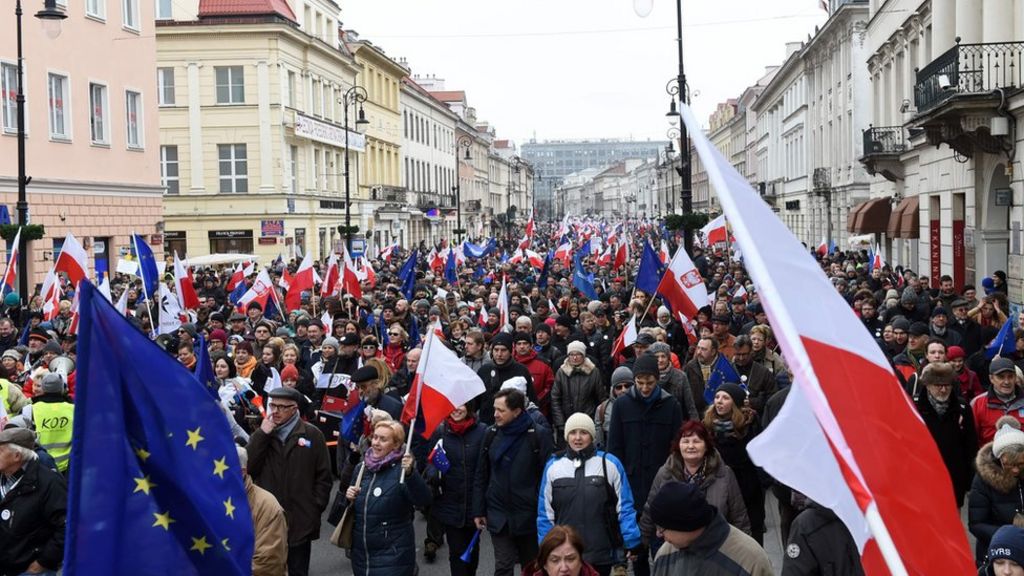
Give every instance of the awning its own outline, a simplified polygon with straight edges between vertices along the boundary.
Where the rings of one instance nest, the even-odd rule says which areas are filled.
[[[862,208],[863,210],[864,204],[862,203],[850,209],[848,213],[847,222],[847,232],[853,232],[855,225],[857,215]]]
[[[886,232],[887,236],[891,238],[898,238],[915,239],[919,238],[919,196],[913,196],[904,199],[900,203],[892,212],[890,216]]]
[[[891,205],[888,197],[869,200],[861,204],[856,210],[852,227],[849,231],[855,234],[882,233],[886,232],[891,212]]]

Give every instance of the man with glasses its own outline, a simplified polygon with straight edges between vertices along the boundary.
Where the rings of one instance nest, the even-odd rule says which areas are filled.
[[[955,501],[958,508],[962,505],[964,497],[970,487],[973,474],[973,464],[978,447],[973,415],[968,403],[953,392],[956,382],[956,374],[951,365],[944,362],[933,362],[924,367],[920,377],[923,389],[913,398],[917,409],[939,449],[953,484]]]
[[[861,302],[860,317],[863,324],[868,331],[874,338],[878,339],[882,337],[882,332],[884,328],[884,324],[878,316],[877,307],[877,301],[873,298],[866,298]]]
[[[253,434],[247,447],[248,457],[248,471],[256,485],[272,493],[284,509],[288,527],[288,573],[293,576],[306,576],[309,571],[311,542],[319,538],[321,515],[327,506],[333,480],[330,469],[330,458],[323,435],[317,428],[299,419],[300,405],[306,401],[302,394],[293,388],[281,387],[269,392],[268,412],[260,427]]]
[[[996,356],[991,362],[989,368],[989,378],[991,386],[987,394],[977,396],[970,402],[978,437],[978,446],[982,446],[993,440],[996,430],[996,421],[1004,415],[1012,416],[1024,424],[1024,390],[1017,384],[1016,367],[1010,359]]]
[[[747,387],[748,392],[747,399],[752,409],[759,415],[763,412],[764,406],[767,401],[777,390],[777,383],[770,371],[761,362],[754,362],[753,355],[753,344],[750,336],[742,335],[736,339],[732,361],[735,368],[740,377],[741,383]]]

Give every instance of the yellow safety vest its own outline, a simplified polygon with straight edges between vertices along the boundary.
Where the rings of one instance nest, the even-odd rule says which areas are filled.
[[[10,414],[11,409],[9,396],[11,383],[7,379],[0,378],[0,398],[2,400],[4,411],[9,417],[13,415]]]
[[[66,402],[37,402],[32,405],[32,412],[33,420],[40,444],[54,459],[60,472],[67,472],[71,448],[74,410],[74,405]]]

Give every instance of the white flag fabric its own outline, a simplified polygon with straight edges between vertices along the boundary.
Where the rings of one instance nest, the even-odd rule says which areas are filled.
[[[176,296],[171,292],[165,283],[161,282],[159,286],[159,323],[158,334],[170,334],[175,333],[182,323],[180,317],[181,313],[181,309]]]

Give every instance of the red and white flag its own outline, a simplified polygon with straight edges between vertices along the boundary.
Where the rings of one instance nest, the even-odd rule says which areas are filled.
[[[627,234],[625,239],[619,243],[616,251],[614,260],[611,269],[616,270],[627,264],[629,261],[629,239]]]
[[[727,226],[725,214],[722,214],[707,223],[700,231],[705,240],[705,246],[711,246],[718,243],[727,242]]]
[[[945,466],[933,439],[897,380],[885,356],[809,254],[748,183],[708,141],[689,107],[683,104],[681,112],[703,165],[730,221],[762,303],[795,379],[779,416],[747,448],[753,460],[775,478],[836,513],[850,531],[860,553],[867,576],[894,574],[972,574],[976,571]]]
[[[81,280],[87,278],[88,262],[88,257],[86,251],[72,234],[68,233],[66,236],[59,255],[54,265],[55,272],[64,272],[68,277],[71,286],[76,287]]]
[[[746,289],[744,286],[740,285],[733,295],[733,298],[740,298],[747,302],[748,299],[748,294]]]
[[[486,308],[486,305],[481,307],[478,317],[478,325],[482,327],[486,326],[489,319],[489,315]]]
[[[535,227],[534,218],[531,216],[526,226],[525,231],[527,236],[532,239],[534,233]]]
[[[692,322],[687,319],[681,312],[678,316],[680,320],[680,324],[684,331],[687,337],[688,343],[691,346],[698,344],[699,339]]]
[[[359,281],[367,283],[372,288],[376,286],[376,274],[371,264],[363,257],[356,258],[356,275]]]
[[[439,325],[435,324],[427,333],[413,388],[407,399],[402,415],[402,422],[411,421],[421,409],[424,426],[421,434],[428,439],[440,423],[456,408],[470,401],[485,392],[485,386],[474,370],[462,362],[456,354],[444,345]]]
[[[124,316],[128,316],[128,308],[127,304],[128,292],[127,288],[122,291],[121,295],[118,300],[114,305],[117,311]]]
[[[502,275],[502,283],[498,299],[498,306],[500,322],[500,326],[503,331],[509,323],[509,304],[506,283],[506,276]]]
[[[54,267],[49,270],[44,280],[40,293],[43,299],[43,304],[42,311],[44,320],[51,321],[58,315],[60,299],[61,295],[60,280]]]
[[[525,235],[520,241],[518,247],[519,250],[524,250],[528,249],[531,245],[532,237],[529,235]]]
[[[638,335],[635,315],[630,317],[619,336],[614,343],[611,353],[611,357],[614,358],[623,352],[627,348],[636,342]]]
[[[392,256],[394,250],[398,248],[398,243],[393,244],[388,246],[380,252],[379,257],[384,261],[389,263]]]
[[[570,266],[572,255],[572,243],[567,242],[558,246],[555,251],[554,259],[561,261],[564,267],[568,268]]]
[[[11,252],[8,260],[8,264],[3,277],[2,286],[5,292],[17,292],[17,270],[20,247],[20,237],[21,229],[20,226],[11,245]],[[26,295],[18,295],[23,297]]]
[[[288,311],[298,310],[301,306],[301,293],[304,291],[312,291],[314,287],[314,274],[313,261],[311,253],[306,253],[295,274],[289,278],[287,291],[285,295],[285,305]]]
[[[876,269],[880,270],[884,267],[885,263],[878,246],[876,242],[871,265],[871,271]]]
[[[684,248],[680,246],[667,268],[657,288],[657,293],[663,297],[675,313],[681,313],[688,317],[696,317],[698,310],[709,304],[707,289],[701,276]]]
[[[347,247],[343,247],[343,257],[342,286],[344,291],[357,299],[362,298],[361,286],[355,266],[348,252]]]
[[[540,254],[527,249],[519,249],[509,261],[512,264],[517,264],[525,260],[532,266],[538,269],[542,269],[544,264],[544,259]]]
[[[179,259],[175,250],[174,255],[174,278],[177,297],[181,308],[195,310],[199,309],[199,300],[193,284],[191,275],[186,267]]]
[[[596,259],[596,264],[601,267],[606,267],[611,265],[613,256],[612,253],[612,249],[611,245],[608,245],[603,253]]]
[[[252,285],[249,289],[239,300],[235,308],[244,313],[249,303],[254,301],[258,302],[263,310],[267,310],[267,303],[272,297],[277,306],[277,298],[274,289],[273,283],[266,269],[265,268],[260,271]]]
[[[660,246],[658,254],[660,260],[662,264],[667,264],[670,259],[670,250],[666,240],[662,239],[660,243]]]
[[[824,256],[828,254],[829,250],[828,243],[824,236],[821,242],[816,249],[816,251],[820,256]]]
[[[332,252],[328,259],[325,277],[321,285],[321,298],[325,298],[334,294],[336,286],[340,278],[340,273],[338,261],[336,253]]]

